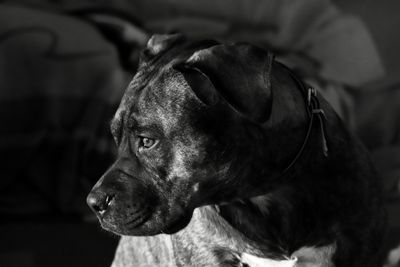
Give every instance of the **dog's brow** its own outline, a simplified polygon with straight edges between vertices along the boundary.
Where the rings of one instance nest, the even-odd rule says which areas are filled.
[[[144,120],[139,119],[141,118],[131,117],[126,122],[126,127],[129,129],[134,130],[137,132],[150,132],[148,131],[155,132],[159,132],[160,128],[155,124],[152,123],[148,124],[144,122],[140,122]]]
[[[147,129],[148,127],[142,123],[140,122],[143,121],[140,117],[134,116],[136,117],[132,116],[128,118],[125,123],[126,128],[137,131],[143,131]]]
[[[146,117],[141,115],[139,112],[137,112],[133,111],[126,119],[125,122],[125,126],[128,128],[135,128],[139,127],[144,123],[142,122],[146,121]]]
[[[132,129],[138,126],[138,123],[136,118],[132,116],[131,116],[127,119],[125,124],[128,129]]]

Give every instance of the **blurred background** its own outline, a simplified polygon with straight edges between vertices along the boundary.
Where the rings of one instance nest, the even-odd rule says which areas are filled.
[[[225,41],[246,41],[274,51],[278,59],[293,68],[302,78],[315,87],[327,98],[349,128],[359,136],[371,153],[383,183],[389,222],[389,228],[385,250],[394,252],[390,255],[391,266],[398,266],[398,256],[393,249],[400,245],[400,54],[399,50],[400,2],[396,0],[379,1],[375,0],[245,0],[114,0],[26,0],[0,1],[0,267],[110,266],[119,238],[102,230],[85,203],[86,194],[111,163],[116,151],[109,130],[109,123],[126,87],[136,70],[139,51],[153,33],[182,32],[192,38],[210,38]]]

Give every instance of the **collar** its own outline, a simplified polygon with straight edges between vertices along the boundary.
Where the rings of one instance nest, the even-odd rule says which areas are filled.
[[[307,131],[302,144],[297,154],[289,164],[284,170],[282,174],[283,175],[285,174],[292,168],[302,155],[309,141],[313,126],[315,120],[318,119],[319,126],[321,138],[321,146],[324,157],[328,157],[328,152],[329,152],[327,139],[326,136],[326,117],[324,112],[320,105],[316,90],[310,86],[306,86],[304,82],[297,77],[289,68],[282,64],[287,70],[292,79],[295,81],[302,93],[304,99],[309,120]]]

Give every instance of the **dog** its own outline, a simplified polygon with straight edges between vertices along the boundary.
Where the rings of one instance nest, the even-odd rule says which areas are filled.
[[[111,124],[111,130],[118,148],[118,158],[88,194],[87,203],[97,215],[102,227],[123,237],[113,266],[305,266],[370,267],[380,266],[382,258],[380,253],[385,225],[379,182],[367,152],[358,140],[349,132],[328,103],[311,88],[307,87],[292,71],[274,59],[273,54],[255,46],[243,43],[225,44],[214,41],[187,41],[182,35],[154,35],[141,53],[138,71],[126,91]]]

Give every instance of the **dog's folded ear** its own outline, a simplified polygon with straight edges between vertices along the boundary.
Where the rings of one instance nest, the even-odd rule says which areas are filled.
[[[177,43],[184,41],[185,39],[184,35],[182,34],[176,33],[178,34],[155,34],[151,36],[147,43],[146,48],[142,51],[141,60],[144,61],[148,60],[150,58],[161,54],[169,49]]]
[[[273,54],[262,49],[248,44],[243,44],[223,45],[221,44],[197,51],[185,62],[181,70],[189,84],[200,99],[207,104],[215,104],[220,94],[237,112],[254,122],[261,123],[265,122],[270,116],[272,105],[271,76],[271,71],[273,59]]]
[[[199,100],[200,100],[205,104],[210,106],[214,105],[218,102],[219,98],[219,94],[215,89],[213,83],[209,80],[208,76],[204,74],[201,70],[195,67],[185,64],[180,64],[174,67],[174,68],[182,73],[186,81]]]

